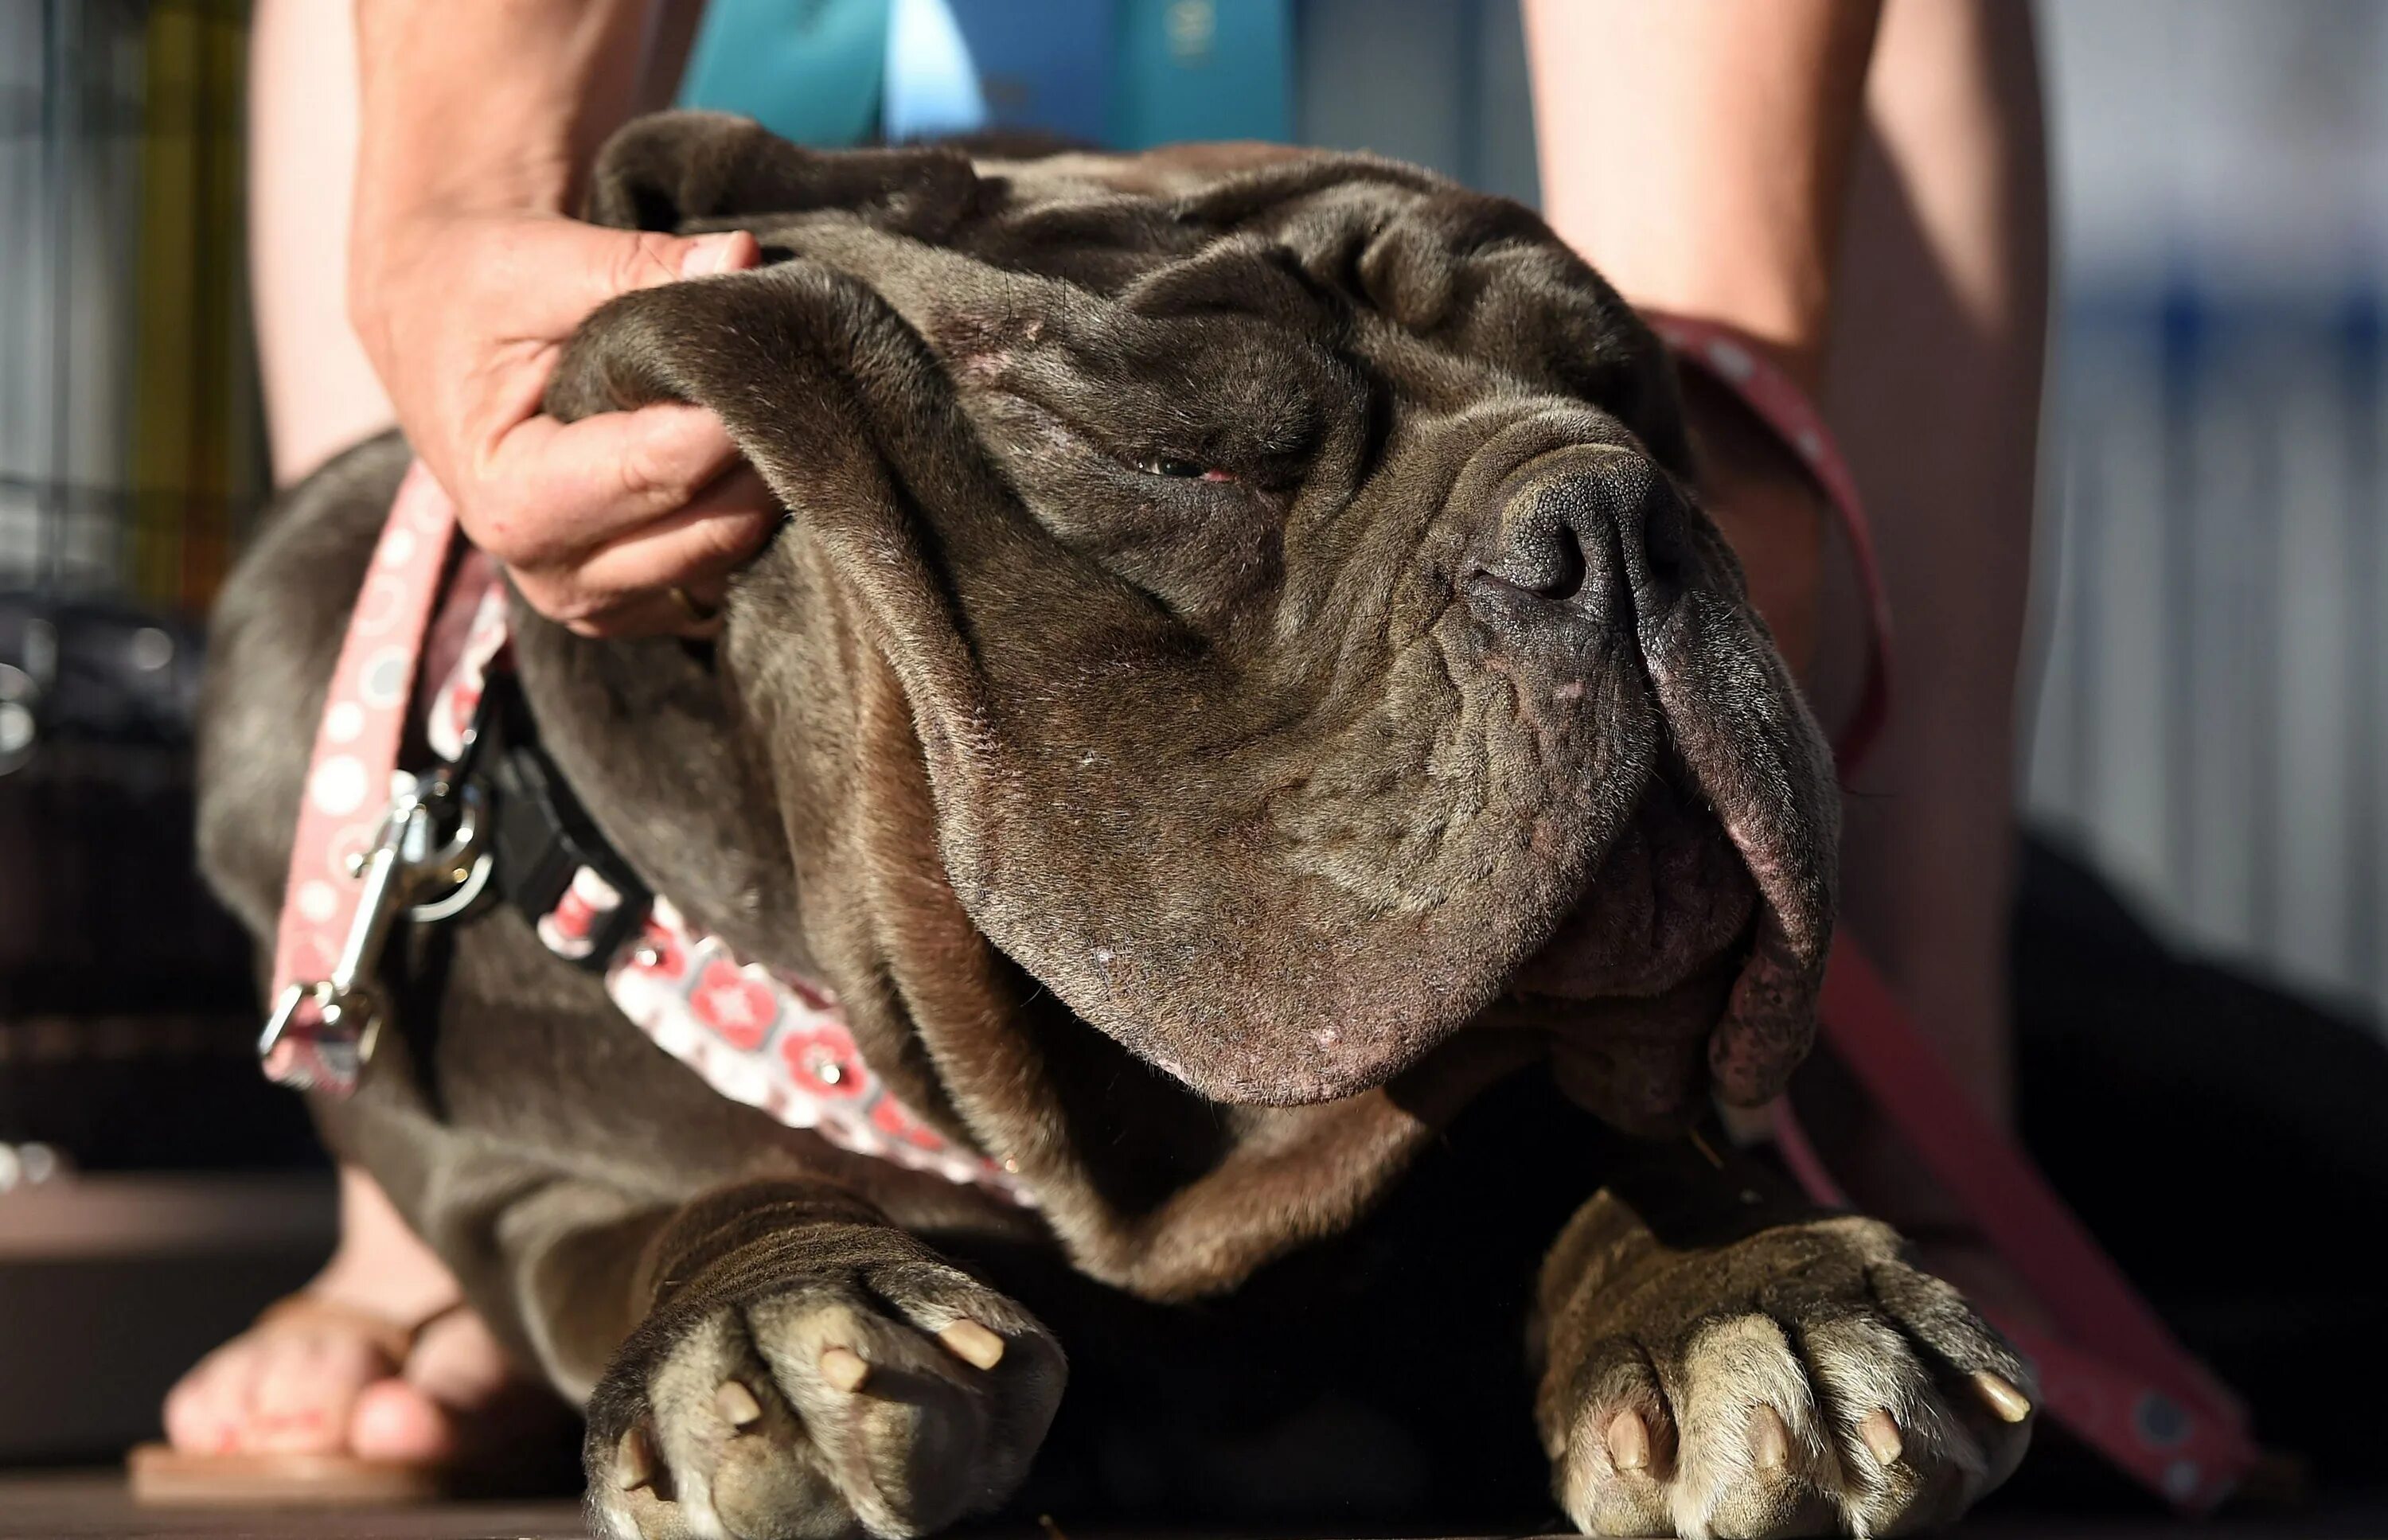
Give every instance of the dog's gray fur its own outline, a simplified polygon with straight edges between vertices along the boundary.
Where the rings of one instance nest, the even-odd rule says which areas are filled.
[[[1715,1092],[1747,1104],[1772,1095],[1806,1045],[1832,916],[1835,799],[1827,754],[1689,485],[1689,450],[1664,355],[1629,310],[1526,210],[1382,160],[1230,146],[1001,161],[939,148],[809,155],[733,120],[687,115],[636,125],[606,153],[592,213],[615,224],[756,231],[767,268],[625,297],[591,318],[550,393],[561,415],[678,398],[718,411],[793,518],[732,587],[718,646],[582,640],[517,607],[519,674],[547,747],[599,825],[641,876],[746,954],[834,986],[871,1067],[946,1136],[1013,1164],[1039,1199],[1035,1213],[830,1147],[717,1095],[655,1050],[510,912],[487,912],[397,960],[402,1015],[360,1096],[322,1112],[337,1148],[371,1168],[503,1336],[588,1410],[593,1505],[619,1535],[919,1534],[1002,1503],[1026,1476],[1062,1393],[1062,1347],[1016,1294],[1157,1344],[1237,1335],[1313,1264],[1378,1247],[1289,1363],[1226,1360],[1237,1374],[1341,1371],[1334,1342],[1401,1355],[1366,1308],[1414,1309],[1380,1207],[1482,1147],[1462,1109],[1529,1064],[1617,1126],[1678,1128]],[[1874,1224],[1811,1216],[1673,1156],[1622,1157],[1551,1249],[1531,1312],[1521,1274],[1451,1308],[1454,1332],[1530,1331],[1537,1412],[1554,1489],[1578,1523],[1613,1533],[1883,1532],[1954,1516],[2024,1445],[1963,1389],[1977,1369],[2029,1383],[2014,1356]],[[387,439],[357,449],[293,493],[243,562],[219,612],[203,753],[205,865],[260,937],[273,933],[312,717],[405,448]],[[1591,1118],[1550,1109],[1507,1130],[1526,1156],[1434,1209],[1492,1245],[1518,1232],[1504,1205],[1602,1139]],[[1655,1432],[1648,1470],[1613,1470],[1602,1432],[1631,1406]],[[1763,1399],[1786,1420],[1794,1457],[1779,1471],[1752,1466],[1748,1409]],[[1192,1389],[1200,1365],[1099,1409],[1116,1432]],[[934,1333],[966,1317],[1007,1341],[992,1371],[963,1363]],[[1853,1430],[1876,1407],[1897,1416],[1906,1451],[1879,1470]],[[1454,1413],[1499,1379],[1478,1374],[1392,1395]],[[830,1344],[873,1365],[858,1395],[823,1377]],[[741,1429],[717,1397],[735,1379],[764,1411]]]

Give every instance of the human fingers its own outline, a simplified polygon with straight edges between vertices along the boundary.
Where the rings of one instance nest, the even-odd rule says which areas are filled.
[[[569,570],[552,574],[541,593],[535,596],[520,575],[516,580],[533,604],[585,636],[670,635],[710,636],[730,573],[758,551],[785,515],[778,501],[753,469],[740,464],[677,511],[625,533]]]
[[[509,433],[486,468],[458,499],[464,528],[475,542],[517,572],[546,574],[578,567],[601,549],[686,507],[738,461],[739,449],[718,420],[703,409],[674,403],[592,416],[567,423],[543,417],[529,418]]]

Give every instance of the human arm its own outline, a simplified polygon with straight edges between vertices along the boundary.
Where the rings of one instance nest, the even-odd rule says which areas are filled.
[[[600,229],[571,219],[583,172],[602,140],[640,107],[657,8],[652,0],[357,0],[361,130],[349,286],[350,317],[413,448],[455,499],[467,535],[502,560],[534,607],[586,634],[688,629],[692,619],[667,593],[675,586],[707,603],[729,570],[761,543],[779,516],[776,505],[707,411],[666,404],[562,424],[539,410],[547,375],[563,343],[588,311],[622,291],[755,265],[760,256],[750,235],[733,234],[693,238]]]
[[[1733,324],[1812,393],[1820,385],[1849,164],[1864,109],[1864,82],[1880,14],[1876,0],[1525,0],[1546,218],[1633,303]],[[1812,653],[1822,547],[1822,512],[1794,463],[1720,391],[1694,385],[1694,422],[1708,451],[1709,504],[1749,570],[1753,597],[1796,666]]]

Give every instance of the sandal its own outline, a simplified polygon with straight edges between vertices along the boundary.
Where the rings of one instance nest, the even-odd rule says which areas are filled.
[[[179,1449],[163,1441],[145,1443],[129,1451],[126,1461],[131,1497],[140,1506],[274,1508],[405,1506],[461,1496],[511,1495],[545,1490],[551,1461],[537,1457],[533,1435],[546,1432],[548,1420],[525,1420],[525,1432],[464,1456],[415,1460],[375,1458],[332,1451],[198,1451]],[[337,1327],[362,1334],[379,1351],[393,1373],[402,1369],[426,1331],[466,1306],[452,1303],[409,1324],[302,1291],[272,1304],[259,1315],[249,1330],[304,1322]]]

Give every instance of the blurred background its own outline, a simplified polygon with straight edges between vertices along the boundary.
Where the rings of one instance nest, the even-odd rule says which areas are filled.
[[[60,1346],[172,1267],[177,1305],[119,1343],[112,1395],[81,1422],[22,1424],[23,1395],[0,1399],[0,1458],[99,1454],[148,1431],[157,1395],[190,1357],[301,1276],[328,1236],[328,1200],[295,1104],[256,1079],[246,952],[188,878],[188,739],[200,617],[265,489],[242,287],[240,147],[245,7],[234,0],[0,0],[0,1384],[31,1387],[71,1370]],[[2388,1001],[2388,0],[2051,0],[2039,6],[2058,201],[2058,303],[2038,540],[2035,667],[2026,701],[2027,820],[2110,877],[2166,939],[2376,1023]],[[1129,121],[1089,100],[1088,128],[1127,145],[1188,133],[1166,84],[1226,48],[1273,60],[1262,111],[1295,141],[1379,150],[1531,201],[1536,178],[1518,15],[1501,0],[1092,0],[1123,59],[1162,81]],[[970,32],[982,78],[955,88],[915,78],[883,103],[889,123],[933,131],[972,110],[1001,119],[1010,92],[999,33]],[[737,39],[709,32],[692,68],[714,72],[713,101],[737,106]]]

